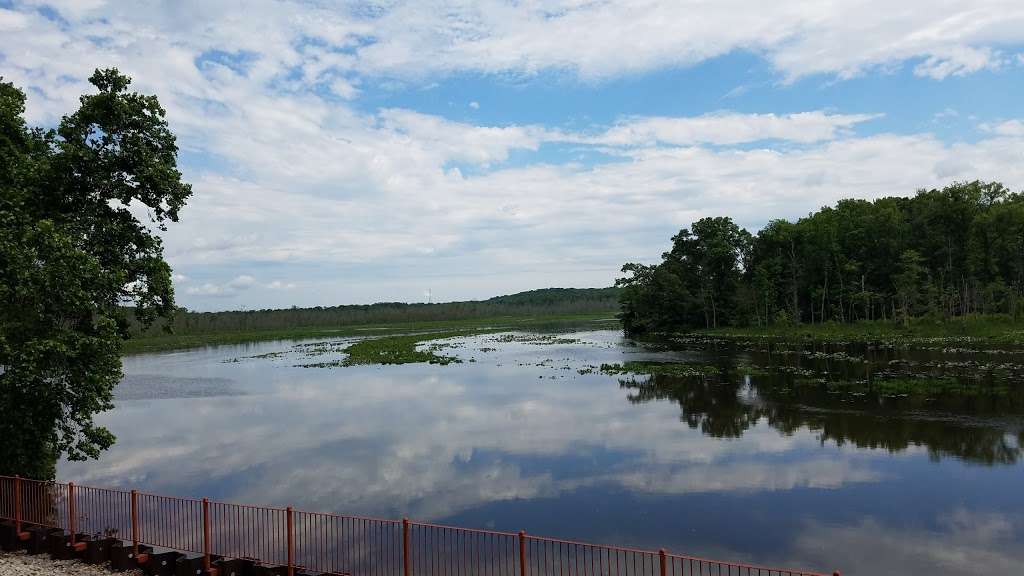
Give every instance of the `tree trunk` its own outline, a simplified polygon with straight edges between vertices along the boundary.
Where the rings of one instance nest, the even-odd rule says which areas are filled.
[[[820,322],[824,324],[826,316],[826,308],[828,289],[828,274],[826,268],[826,272],[822,296]]]
[[[718,326],[717,323],[717,311],[715,299],[713,293],[711,296],[712,311],[713,325],[716,330]]]

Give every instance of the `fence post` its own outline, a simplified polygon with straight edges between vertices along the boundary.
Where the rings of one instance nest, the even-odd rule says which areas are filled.
[[[68,523],[70,534],[70,541],[73,546],[76,540],[77,525],[76,520],[75,490],[75,486],[73,482],[68,482]]]
[[[139,536],[138,518],[137,495],[137,490],[132,489],[130,496],[131,520],[132,541],[134,558],[138,558],[139,554],[138,550]]]
[[[526,576],[527,572],[526,567],[526,532],[522,530],[518,533],[519,541],[519,554],[520,576]]]
[[[21,531],[22,511],[21,486],[21,479],[20,475],[16,475],[14,485],[15,516],[15,520],[16,532],[20,535]]]
[[[403,576],[410,576],[410,557],[409,534],[409,521],[407,517],[403,517],[402,524],[403,554]]]
[[[667,563],[666,552],[663,548],[659,550],[660,566],[660,576],[667,576]]]
[[[209,574],[211,569],[210,552],[210,533],[209,510],[209,503],[208,499],[204,497],[202,501],[203,531],[203,552],[204,558],[203,563],[205,572]]]
[[[294,550],[293,527],[293,509],[290,505],[286,510],[287,532],[287,572],[288,576],[294,576]]]

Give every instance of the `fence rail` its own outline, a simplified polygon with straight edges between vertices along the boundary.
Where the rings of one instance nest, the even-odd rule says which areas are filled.
[[[264,565],[286,567],[289,576],[298,571],[327,574],[377,575],[485,576],[827,576],[821,573],[712,560],[672,553],[577,542],[518,533],[473,529],[404,520],[393,520],[244,505],[174,497],[4,476],[0,476],[0,520],[13,521],[19,535],[24,527],[39,526],[63,529],[72,534],[114,537],[132,543],[137,553],[140,544],[203,555],[208,569],[213,556],[250,559]]]

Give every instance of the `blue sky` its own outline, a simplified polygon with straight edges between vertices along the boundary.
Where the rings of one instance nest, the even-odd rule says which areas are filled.
[[[655,261],[674,233],[704,215],[728,215],[753,230],[775,217],[795,218],[844,197],[904,195],[957,180],[998,180],[1017,190],[1024,186],[1024,3],[1003,1],[807,2],[625,2],[607,1],[497,2],[110,2],[95,0],[49,2],[0,1],[0,74],[27,90],[29,122],[50,126],[74,106],[93,68],[114,65],[133,77],[137,89],[158,95],[179,138],[181,168],[196,195],[164,237],[180,304],[203,310],[411,301],[476,298],[546,286],[609,286],[624,261]]]

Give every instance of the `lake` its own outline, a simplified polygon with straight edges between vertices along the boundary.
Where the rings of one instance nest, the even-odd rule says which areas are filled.
[[[96,418],[117,436],[117,443],[97,461],[59,463],[58,479],[95,486],[135,488],[149,492],[319,511],[413,519],[671,551],[716,558],[860,574],[1010,574],[1024,566],[1024,481],[1020,351],[921,343],[912,350],[855,344],[799,346],[684,338],[660,346],[635,342],[612,330],[555,334],[502,333],[444,340],[441,353],[461,358],[461,364],[305,368],[344,357],[338,350],[354,339],[266,342],[126,357],[115,409]],[[928,375],[943,385],[924,397],[895,390],[882,394],[842,384],[874,373],[898,383]],[[636,361],[687,362],[715,368],[702,375],[608,373],[601,365]],[[971,394],[955,388],[970,383]]]

